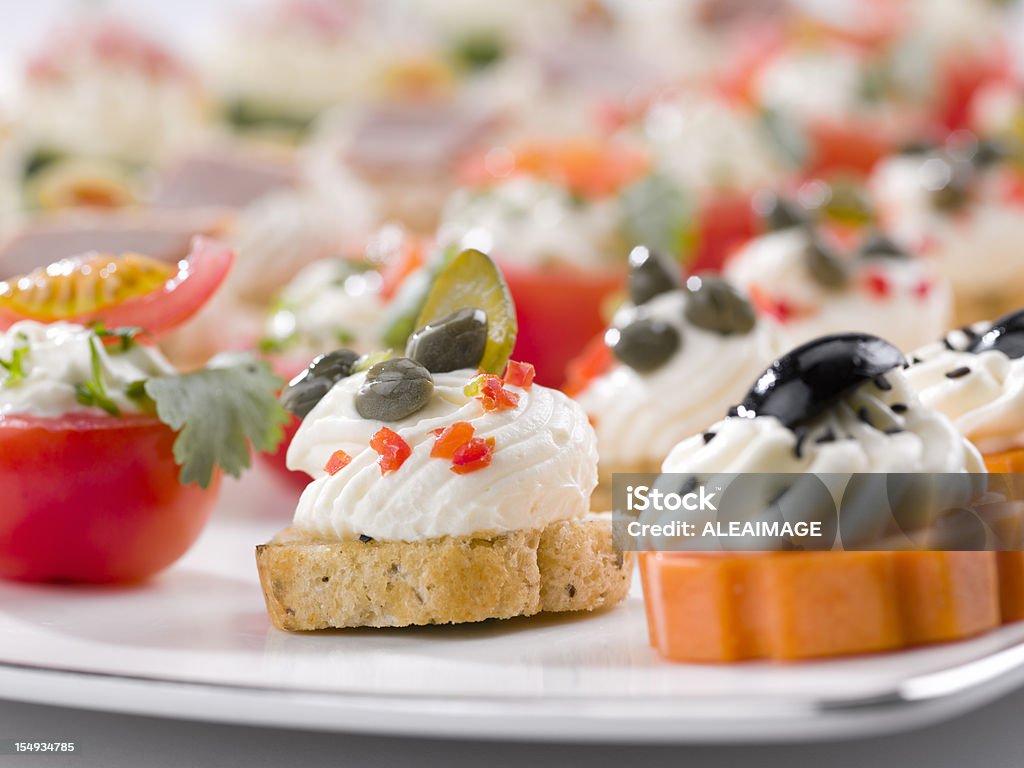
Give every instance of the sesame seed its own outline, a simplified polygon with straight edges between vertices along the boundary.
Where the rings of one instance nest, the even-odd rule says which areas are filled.
[[[703,433],[702,437],[705,444],[709,443],[715,436],[716,433],[711,431]]]
[[[898,434],[904,431],[903,427],[895,426],[887,428],[883,432],[887,435],[893,435]]]
[[[870,426],[874,426],[871,420],[870,415],[867,408],[862,406],[862,407],[858,409],[857,414],[858,418],[864,423]]]
[[[945,373],[945,376],[950,379],[957,379],[967,375],[971,372],[971,368],[964,366],[962,366],[949,371]]]
[[[365,543],[373,541],[373,538],[367,535],[363,534],[362,533],[359,537],[359,541]]]
[[[907,405],[903,403],[895,403],[890,406],[890,408],[893,412],[899,414],[905,413],[908,409]]]
[[[808,430],[807,427],[799,427],[793,431],[797,438],[794,447],[794,453],[796,458],[802,458],[803,445],[808,434]]]
[[[879,376],[875,377],[874,382],[876,387],[880,390],[884,391],[888,391],[892,389],[892,384],[888,381],[884,375]]]
[[[833,442],[836,440],[836,436],[834,432],[831,428],[827,428],[823,433],[816,438],[815,442],[819,444],[823,444]]]

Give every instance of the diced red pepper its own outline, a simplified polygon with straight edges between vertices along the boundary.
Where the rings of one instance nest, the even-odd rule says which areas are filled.
[[[503,378],[505,384],[519,387],[527,390],[531,388],[536,372],[534,366],[529,363],[522,363],[509,360]]]
[[[476,377],[463,389],[468,396],[476,396],[483,406],[484,410],[488,412],[506,410],[515,408],[519,401],[519,395],[504,389],[502,380],[497,376],[490,374],[481,374]]]
[[[864,284],[867,290],[876,298],[883,299],[889,296],[891,287],[888,279],[880,272],[870,271],[864,277]]]
[[[458,450],[473,438],[474,428],[469,422],[456,422],[450,426],[433,431],[437,438],[429,456],[433,458],[452,459]]]
[[[591,381],[609,370],[614,362],[614,358],[604,339],[602,334],[590,341],[584,348],[581,354],[569,363],[566,370],[566,382],[563,389],[570,397],[575,397],[586,389]]]
[[[483,439],[479,438],[473,438],[457,450],[453,456],[451,470],[459,474],[465,474],[485,468],[491,464],[492,456],[495,446],[494,438]]]
[[[332,476],[343,469],[351,462],[352,457],[342,450],[336,450],[331,456],[326,463],[324,469],[328,474]]]
[[[796,311],[786,300],[772,296],[757,284],[751,284],[749,291],[751,301],[758,311],[773,318],[778,321],[784,323],[796,316]]]
[[[932,281],[927,278],[923,278],[914,286],[913,291],[914,295],[920,300],[925,300],[931,293],[934,286]]]
[[[378,462],[382,475],[398,469],[411,454],[411,446],[398,434],[387,427],[383,427],[371,437],[370,446],[381,456]]]

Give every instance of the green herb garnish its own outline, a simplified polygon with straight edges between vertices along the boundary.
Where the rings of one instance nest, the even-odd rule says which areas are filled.
[[[635,182],[624,189],[620,199],[624,213],[623,223],[626,237],[631,245],[641,243],[655,250],[679,259],[694,247],[695,236],[693,221],[693,210],[687,197],[672,180],[662,174],[654,173]]]
[[[120,409],[107,393],[103,378],[102,361],[98,344],[100,343],[97,336],[89,336],[91,373],[90,379],[75,386],[76,398],[80,404],[100,408],[112,416],[120,416]]]
[[[203,488],[209,487],[216,467],[235,477],[251,465],[251,450],[273,451],[283,437],[283,427],[289,417],[275,395],[283,383],[266,364],[246,355],[230,355],[215,359],[208,368],[188,374],[154,377],[144,383],[145,394],[153,401],[158,418],[178,433],[173,448],[175,460],[181,467],[180,480],[183,484],[194,483]]]
[[[108,329],[100,322],[96,322],[90,325],[90,327],[98,338],[104,341],[104,345],[109,340],[114,340],[117,352],[126,352],[130,350],[136,342],[136,337],[145,331],[141,328],[137,327],[121,327],[112,329]]]
[[[12,356],[10,361],[5,361],[0,358],[0,366],[8,373],[3,383],[4,386],[10,386],[18,384],[25,378],[24,361],[29,353],[29,346],[25,346],[17,347],[12,350]]]

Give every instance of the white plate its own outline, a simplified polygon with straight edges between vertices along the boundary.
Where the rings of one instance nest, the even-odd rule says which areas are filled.
[[[229,485],[213,521],[195,549],[179,564],[147,586],[131,588],[77,588],[0,584],[0,696],[15,700],[205,720],[333,730],[463,737],[614,741],[808,740],[878,733],[926,724],[973,708],[1024,682],[1024,624],[1011,626],[976,640],[905,653],[796,665],[691,666],[661,662],[648,646],[639,588],[622,606],[596,615],[521,619],[460,626],[289,634],[272,629],[266,618],[254,567],[253,546],[287,524],[292,497],[257,472],[242,483]]]

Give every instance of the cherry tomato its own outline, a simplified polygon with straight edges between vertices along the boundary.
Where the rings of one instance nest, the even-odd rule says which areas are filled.
[[[502,264],[502,271],[516,304],[518,324],[518,335],[513,354],[514,359],[532,362],[536,369],[536,382],[546,386],[560,386],[564,379],[568,362],[584,348],[591,338],[604,330],[607,320],[602,311],[605,302],[625,284],[625,269],[585,270],[576,267],[528,268]]]
[[[226,277],[234,259],[233,251],[220,242],[201,236],[193,238],[190,252],[164,282],[142,295],[134,295],[119,301],[82,311],[71,305],[64,307],[50,305],[38,312],[16,309],[0,300],[0,331],[20,320],[31,319],[47,322],[62,320],[81,323],[100,321],[108,327],[134,326],[143,328],[151,334],[158,335],[180,325],[196,313],[211,297]],[[70,274],[66,271],[52,276],[33,275],[33,287],[45,287],[47,281],[63,281],[74,279],[75,269],[81,269],[88,256],[68,260],[72,263]],[[17,278],[8,281],[14,294],[19,291]],[[39,291],[39,295],[46,295],[48,291]]]
[[[180,484],[172,450],[176,434],[156,418],[138,415],[116,417],[86,413],[71,413],[51,418],[17,415],[0,418],[0,495],[3,511],[0,515],[0,577],[26,581],[103,583],[140,581],[160,571],[181,557],[198,537],[216,500],[219,474],[208,490]]]

